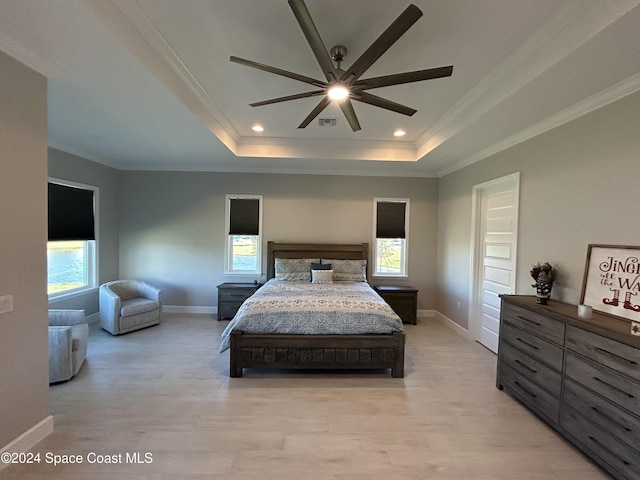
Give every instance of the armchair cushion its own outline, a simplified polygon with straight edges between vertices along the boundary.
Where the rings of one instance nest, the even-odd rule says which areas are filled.
[[[151,300],[144,298],[134,298],[129,300],[125,300],[121,302],[121,308],[120,313],[122,317],[130,316],[152,311],[160,308],[159,302]]]

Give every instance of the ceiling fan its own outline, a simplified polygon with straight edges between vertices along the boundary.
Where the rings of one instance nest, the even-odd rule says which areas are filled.
[[[361,127],[351,101],[355,100],[409,116],[413,115],[417,110],[365,92],[371,89],[450,76],[454,66],[448,66],[375,77],[361,79],[361,77],[374,62],[385,52],[423,15],[421,10],[413,4],[409,5],[400,15],[345,72],[340,66],[348,50],[342,46],[332,47],[331,52],[327,50],[303,0],[287,0],[324,74],[326,81],[320,80],[231,55],[230,61],[316,86],[317,90],[276,98],[249,104],[254,107],[272,104],[286,101],[317,96],[324,97],[297,128],[304,128],[334,100],[338,103],[353,131],[359,131]],[[337,62],[335,67],[331,60]]]

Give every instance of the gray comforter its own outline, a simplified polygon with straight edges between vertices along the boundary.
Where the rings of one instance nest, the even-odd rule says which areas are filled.
[[[337,282],[329,284],[316,284],[306,281],[282,281],[271,279],[244,303],[222,334],[220,353],[229,348],[229,339],[232,330],[240,330],[250,333],[313,334],[375,334],[390,333],[403,330],[402,321],[386,302],[366,282]]]

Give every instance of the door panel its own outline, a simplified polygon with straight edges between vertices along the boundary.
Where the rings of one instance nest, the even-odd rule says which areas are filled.
[[[500,303],[499,295],[515,292],[519,183],[519,176],[515,175],[475,187],[476,203],[478,207],[474,213],[474,225],[476,226],[474,252],[475,263],[474,284],[476,305],[472,305],[473,319],[478,324],[477,333],[477,340],[492,351],[497,352],[499,331]]]

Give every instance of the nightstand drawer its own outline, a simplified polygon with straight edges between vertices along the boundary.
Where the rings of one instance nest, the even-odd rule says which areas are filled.
[[[248,283],[224,283],[218,286],[218,301],[217,316],[218,320],[227,320],[233,318],[244,301],[253,295],[262,285],[258,283],[254,284]]]
[[[255,289],[222,289],[219,291],[220,299],[225,302],[239,302],[241,303],[255,293]]]
[[[237,302],[223,302],[218,312],[218,318],[233,318],[237,312],[244,301]]]
[[[375,286],[374,288],[379,295],[383,298],[400,318],[406,323],[417,324],[417,296],[418,290],[412,287],[392,286]]]

